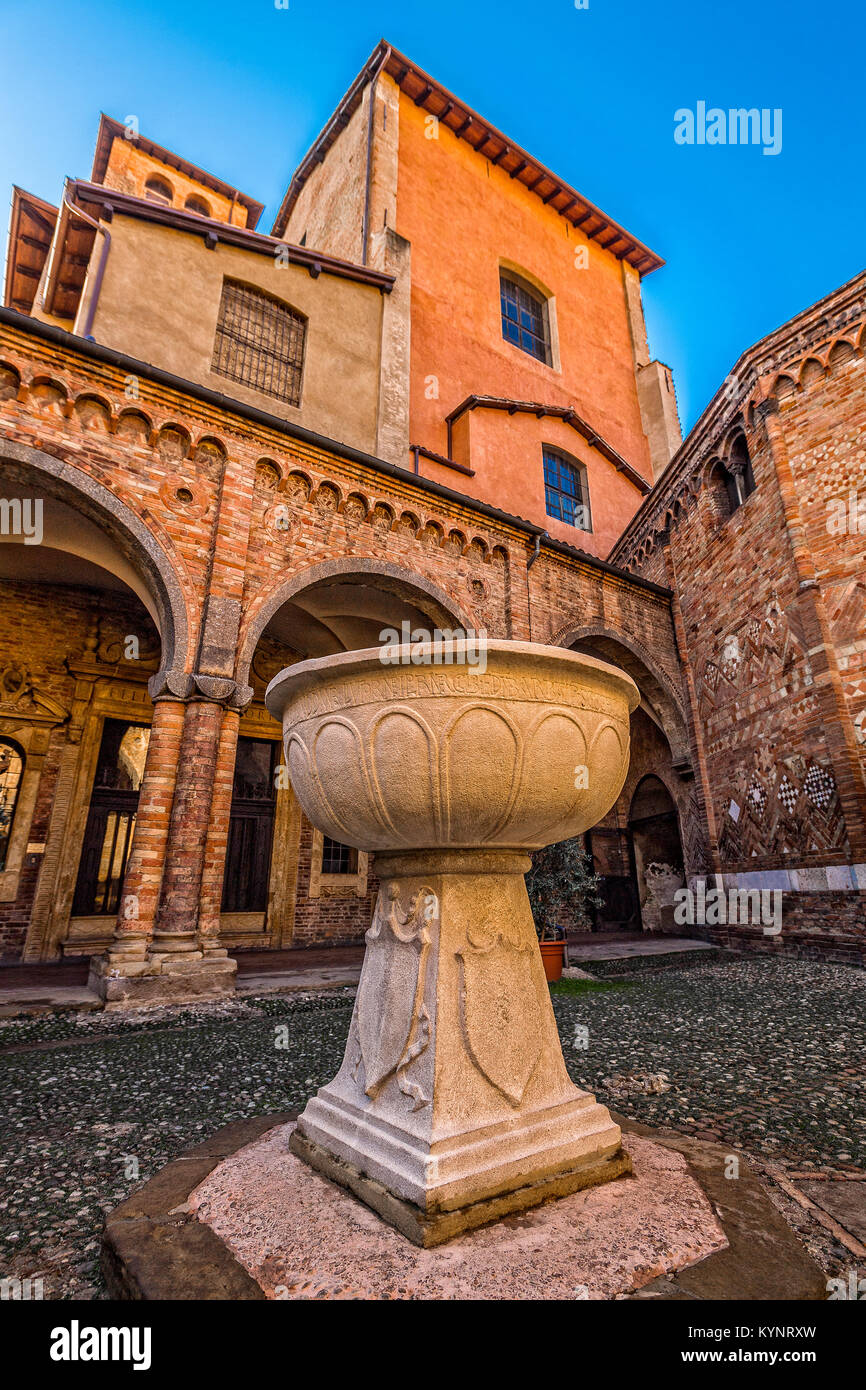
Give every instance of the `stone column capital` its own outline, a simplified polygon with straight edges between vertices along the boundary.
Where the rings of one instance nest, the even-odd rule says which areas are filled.
[[[250,703],[254,692],[252,687],[224,677],[214,676],[199,672],[186,673],[175,670],[170,670],[153,676],[148,683],[149,694],[155,703],[163,699],[171,699],[183,702],[207,702],[242,711]]]

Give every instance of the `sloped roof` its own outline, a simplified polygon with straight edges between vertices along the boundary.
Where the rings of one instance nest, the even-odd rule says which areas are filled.
[[[147,154],[199,183],[236,201],[247,209],[247,230],[255,230],[265,206],[244,193],[197,166],[183,159],[172,151],[153,142],[138,134],[133,142]],[[91,174],[91,183],[102,183],[106,174],[112,142],[116,139],[127,139],[127,128],[120,122],[101,112],[96,146]]]
[[[641,276],[665,264],[662,259],[601,210],[408,59],[382,39],[295,172],[272,229],[274,236],[281,236],[302,187],[348,123],[362,99],[365,87],[384,69],[415,105],[436,116],[441,124],[522,185],[612,255],[633,265]]]
[[[4,305],[27,314],[31,312],[38,286],[49,250],[58,214],[58,208],[14,185],[12,192],[12,202],[7,250],[4,290]]]

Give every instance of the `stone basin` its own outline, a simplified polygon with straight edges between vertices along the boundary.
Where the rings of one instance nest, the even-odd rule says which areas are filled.
[[[333,839],[372,852],[430,847],[535,849],[573,836],[596,823],[615,801],[628,770],[629,712],[638,702],[637,688],[627,675],[590,656],[534,644],[494,641],[488,643],[485,672],[458,662],[466,643],[449,643],[453,665],[382,665],[379,648],[311,660],[280,673],[268,686],[267,705],[283,723],[287,764],[293,787],[309,820]],[[420,657],[429,647],[410,649]]]
[[[483,669],[463,640],[398,648],[387,664],[379,648],[301,662],[278,675],[269,685],[265,702],[283,726],[287,765],[296,795],[308,819],[331,839],[374,853],[379,889],[343,1065],[335,1078],[309,1102],[292,1137],[292,1150],[360,1197],[417,1243],[431,1245],[501,1216],[629,1171],[618,1127],[591,1095],[573,1085],[565,1068],[524,882],[531,850],[582,833],[612,806],[627,776],[630,714],[640,696],[626,674],[592,657],[542,645],[497,641],[487,643]]]

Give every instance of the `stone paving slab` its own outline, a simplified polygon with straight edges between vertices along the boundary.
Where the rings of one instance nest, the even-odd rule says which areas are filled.
[[[634,1299],[722,1301],[821,1301],[827,1298],[826,1277],[766,1195],[759,1177],[742,1154],[737,1156],[737,1177],[731,1177],[730,1149],[685,1136],[665,1134],[616,1116],[623,1129],[626,1148],[633,1144],[635,1135],[650,1138],[681,1154],[705,1194],[725,1232],[728,1246],[702,1263],[650,1281],[631,1294]]]
[[[33,986],[13,987],[0,989],[0,1018],[10,1018],[71,1010],[88,1011],[102,1009],[102,1002],[99,997],[84,986],[59,984],[55,986]]]
[[[866,1183],[854,1181],[829,1180],[825,1181],[802,1181],[797,1185],[811,1201],[833,1218],[862,1244],[866,1246]]]
[[[299,990],[316,990],[328,988],[353,987],[357,985],[361,971],[360,967],[343,966],[328,968],[322,967],[308,971],[294,970],[282,973],[246,974],[238,978],[236,994],[240,997],[279,994]]]
[[[186,1208],[214,1231],[270,1298],[327,1298],[445,1300],[611,1299],[651,1280],[656,1275],[696,1263],[726,1246],[726,1238],[711,1207],[682,1157],[667,1148],[635,1136],[630,1151],[635,1175],[568,1195],[429,1249],[414,1245],[357,1199],[322,1176],[288,1150],[293,1123],[273,1129],[224,1160],[190,1194]],[[160,1283],[144,1296],[167,1296]]]
[[[97,1298],[104,1295],[98,1267],[102,1215],[125,1199],[159,1169],[230,1122],[301,1106],[340,1066],[353,1003],[352,990],[314,996],[297,992],[132,1014],[67,1013],[0,1021],[0,1268],[6,1275],[44,1276],[46,1298]],[[585,993],[552,995],[566,1061],[574,1080],[635,1122],[744,1152],[783,1215],[831,1277],[857,1266],[866,1277],[866,1264],[776,1186],[769,1164],[777,1164],[798,1183],[815,1178],[866,1178],[865,976],[852,966],[738,957],[587,988]],[[664,1090],[653,1090],[649,1080],[665,1073]]]
[[[826,1298],[826,1278],[771,1204],[744,1158],[736,1182],[725,1177],[729,1157],[724,1148],[681,1136],[662,1135],[620,1118],[639,1176],[576,1195],[427,1251],[413,1247],[365,1207],[300,1164],[286,1147],[289,1116],[259,1117],[226,1127],[172,1164],[106,1220],[103,1260],[110,1292],[116,1297],[190,1299],[215,1297],[302,1299],[419,1298],[539,1298],[596,1299],[816,1301]]]
[[[718,950],[710,943],[695,939],[672,937],[656,937],[647,935],[640,939],[624,941],[597,939],[576,943],[574,938],[568,941],[569,959],[589,961],[609,960],[690,952],[701,952]]]

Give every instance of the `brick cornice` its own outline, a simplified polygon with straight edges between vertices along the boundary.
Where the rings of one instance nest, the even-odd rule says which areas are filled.
[[[814,354],[824,344],[829,351],[833,339],[854,337],[863,347],[866,318],[866,270],[755,343],[742,354],[607,557],[614,566],[628,563],[643,540],[659,528],[659,521],[688,488],[694,493],[700,485],[700,474],[709,456],[718,450],[719,443],[742,418],[750,404],[764,414],[777,408],[773,393],[779,377],[786,374],[784,370]]]
[[[667,598],[669,590],[579,549],[549,538],[544,528],[339,441],[330,438],[113,349],[72,335],[67,331],[0,307],[0,341],[14,346],[16,333],[26,344],[34,340],[50,346],[50,351],[66,370],[77,370],[81,375],[92,372],[91,364],[98,364],[96,373],[107,383],[104,367],[113,368],[126,379],[133,377],[144,387],[158,387],[161,402],[187,414],[191,406],[210,430],[223,435],[227,433],[267,451],[268,442],[289,439],[389,480],[400,488],[407,501],[427,496],[458,510],[475,524],[490,528],[491,522],[502,537],[524,544],[539,539],[542,550],[592,572],[616,577],[628,586]],[[124,400],[125,408],[144,408],[143,400]],[[32,352],[32,346],[18,349]]]

